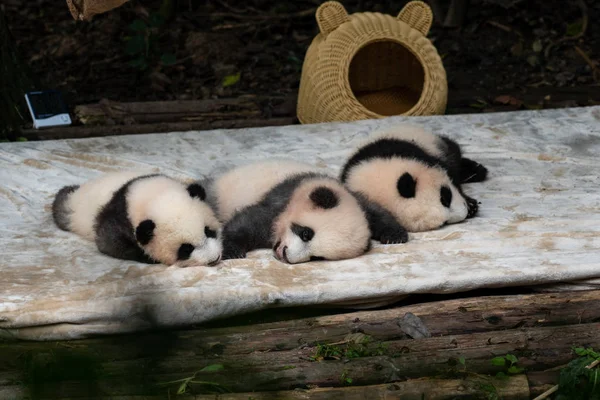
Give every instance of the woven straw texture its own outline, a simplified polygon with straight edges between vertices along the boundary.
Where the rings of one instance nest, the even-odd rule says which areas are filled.
[[[130,0],[67,0],[67,4],[74,19],[84,21],[91,20],[94,15],[104,13],[120,6]]]
[[[307,50],[302,71],[297,109],[297,114],[301,123],[318,123],[381,118],[394,115],[425,115],[444,114],[447,102],[447,84],[446,73],[438,53],[433,45],[426,37],[432,22],[432,13],[428,5],[420,1],[409,2],[396,17],[379,13],[366,12],[349,15],[339,2],[329,1],[317,8],[316,17],[320,31]]]

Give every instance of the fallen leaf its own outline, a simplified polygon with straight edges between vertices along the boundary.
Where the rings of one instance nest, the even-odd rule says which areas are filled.
[[[507,104],[515,106],[520,106],[524,103],[520,100],[515,98],[515,97],[508,95],[503,95],[496,97],[494,100],[495,103],[503,104]]]
[[[360,343],[366,340],[367,340],[368,336],[362,333],[352,333],[354,334],[349,334],[345,337],[345,341],[349,342]]]
[[[237,74],[225,76],[222,83],[222,86],[225,87],[231,86],[235,84],[240,80],[241,74],[240,72],[236,73]]]

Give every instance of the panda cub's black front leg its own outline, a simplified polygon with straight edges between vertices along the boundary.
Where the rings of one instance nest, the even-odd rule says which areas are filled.
[[[270,248],[272,219],[269,210],[257,205],[248,207],[238,212],[230,221],[226,223],[223,229],[223,243],[222,260],[231,259],[245,258],[248,252],[260,248]]]
[[[404,227],[400,224],[392,214],[382,207],[375,203],[368,200],[366,197],[359,193],[354,193],[363,209],[366,214],[369,225],[371,231],[372,239],[376,240],[384,244],[406,243],[408,240],[408,233]]]

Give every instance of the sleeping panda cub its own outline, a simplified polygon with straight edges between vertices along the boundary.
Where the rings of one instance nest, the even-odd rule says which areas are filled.
[[[411,233],[436,229],[446,224],[456,223],[475,216],[478,211],[478,202],[465,194],[460,184],[471,182],[479,182],[486,179],[488,171],[483,165],[464,157],[458,144],[445,136],[436,135],[416,126],[402,125],[389,130],[375,134],[359,147],[347,161],[342,170],[340,179],[350,190],[359,192],[392,213],[401,224]]]
[[[409,235],[390,213],[375,205],[369,205],[363,197],[354,196],[338,180],[307,164],[291,161],[274,159],[250,164],[232,169],[211,183],[210,194],[216,196],[212,200],[220,218],[225,224],[223,230],[223,259],[244,258],[249,251],[261,248],[273,248],[276,258],[281,261],[292,264],[318,260],[337,260],[357,257],[370,249],[371,237],[384,243],[402,243],[407,241]]]
[[[53,219],[60,229],[73,232],[95,243],[100,252],[116,258],[147,263],[160,263],[184,267],[192,265],[215,265],[221,258],[222,244],[219,236],[221,225],[211,207],[205,202],[206,194],[204,188],[198,183],[186,184],[161,174],[143,174],[138,172],[126,171],[105,174],[81,185],[65,186],[56,194],[52,207]]]

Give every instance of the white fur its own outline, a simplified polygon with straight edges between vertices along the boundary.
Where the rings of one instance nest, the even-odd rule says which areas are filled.
[[[160,176],[134,182],[129,189],[127,197],[128,214],[134,227],[146,219],[150,219],[157,225],[154,232],[155,236],[144,249],[148,254],[168,264],[175,264],[180,266],[203,265],[216,261],[220,256],[221,252],[220,231],[221,226],[213,211],[205,202],[190,196],[185,186],[180,182],[165,176]],[[177,254],[179,247],[182,243],[188,243],[194,245],[195,249],[188,260],[177,261]],[[204,231],[205,225],[217,231],[217,238],[206,238]]]
[[[311,256],[325,257],[330,260],[356,257],[365,252],[370,236],[370,232],[366,216],[357,201],[335,177],[310,179],[304,182],[294,191],[286,209],[276,218],[273,231],[273,243],[282,242],[275,254],[283,261],[283,248],[287,246],[286,255],[290,264],[308,261]],[[226,173],[216,180],[212,189],[217,197],[218,213],[222,221],[226,221],[243,208],[257,203],[272,189],[287,178],[299,173],[310,172],[323,173],[323,170],[311,165],[295,161],[271,159],[238,167]],[[338,194],[339,202],[337,207],[326,210],[316,207],[309,198],[311,191],[319,186],[326,186]],[[291,231],[291,223],[310,227],[316,232],[312,241],[305,243]]]
[[[392,213],[401,225],[410,232],[417,232],[436,229],[445,224],[456,223],[465,219],[468,212],[467,203],[443,169],[439,168],[432,168],[418,161],[398,158],[390,159],[376,159],[363,162],[351,169],[346,182],[347,187],[355,191],[363,193],[370,200],[379,204]],[[406,172],[410,173],[417,181],[415,198],[404,198],[397,191],[397,180]],[[449,208],[444,207],[440,200],[440,190],[442,185],[446,185],[452,191],[452,201]]]
[[[229,220],[237,211],[249,205],[257,203],[268,191],[287,178],[297,173],[310,172],[323,172],[312,165],[290,160],[271,159],[266,161],[251,163],[232,169],[217,179],[212,189],[217,197],[217,213],[222,222]]]
[[[336,260],[354,258],[364,253],[370,240],[371,233],[365,215],[357,201],[341,184],[334,179],[315,178],[304,182],[295,190],[286,209],[278,217],[275,222],[273,231],[275,243],[281,243],[275,251],[279,259],[283,260],[283,249],[287,247],[286,252],[287,261],[293,264],[309,261],[311,256],[323,257],[329,260]],[[312,191],[319,187],[325,187],[333,191],[339,200],[336,208],[324,209],[315,206],[309,197]],[[291,229],[292,223],[311,228],[315,232],[313,239],[307,242],[302,241]]]
[[[71,231],[93,242],[95,238],[94,224],[96,216],[102,207],[109,202],[115,192],[127,182],[135,177],[145,174],[138,171],[125,171],[104,174],[81,185],[76,191],[69,195],[65,205],[71,212],[70,222],[69,227]]]
[[[140,179],[132,184],[127,193],[127,212],[134,229],[141,222],[150,218],[155,224],[154,236],[148,245],[143,246],[144,251],[151,257],[165,264],[182,266],[195,265],[204,265],[220,259],[221,249],[220,232],[221,226],[212,209],[204,202],[191,197],[183,183],[165,176]],[[106,174],[82,184],[66,201],[66,206],[70,213],[70,230],[93,242],[96,237],[94,227],[96,217],[103,206],[109,202],[115,192],[130,180],[147,173],[127,171]],[[188,260],[177,261],[177,252],[182,243],[190,243],[196,247]],[[217,238],[206,238],[204,231],[206,225],[217,232]]]

